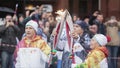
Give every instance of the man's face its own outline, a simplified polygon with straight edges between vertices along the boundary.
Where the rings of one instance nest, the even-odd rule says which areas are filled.
[[[93,16],[97,16],[99,12],[97,11],[96,10],[93,14]]]
[[[98,19],[101,23],[103,20],[103,15],[98,15],[97,17],[97,21]]]
[[[88,18],[87,17],[84,21],[88,24],[90,19]]]
[[[97,25],[91,25],[93,26],[89,26],[89,30],[94,34],[96,34],[98,30],[98,29]]]
[[[7,15],[5,19],[6,21],[7,22],[11,22],[12,20],[12,16],[8,15],[8,17]]]
[[[25,29],[26,36],[29,38],[32,38],[36,33],[32,26],[26,26]]]
[[[77,20],[77,16],[73,16],[73,21],[76,21]]]
[[[77,24],[73,24],[74,30],[77,34],[81,34],[83,31],[83,29]]]

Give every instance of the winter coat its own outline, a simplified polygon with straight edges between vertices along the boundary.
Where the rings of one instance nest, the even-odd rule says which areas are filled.
[[[79,42],[87,52],[90,50],[91,50],[90,47],[90,37],[88,33],[86,32],[84,32],[80,37]]]
[[[15,49],[17,43],[16,36],[17,38],[17,34],[20,30],[17,25],[5,27],[7,26],[3,25],[1,26],[0,27],[1,38],[2,40],[1,39],[0,49],[3,50],[13,53]]]
[[[100,21],[96,19],[95,21],[94,19],[94,25],[95,23],[98,27],[98,29],[97,33],[100,34],[98,33],[105,35],[106,35],[106,26],[102,23],[104,22],[100,22]]]
[[[44,53],[47,55],[50,54],[51,49],[47,44],[42,38],[43,37],[37,36],[35,36],[34,40],[33,38],[31,42],[29,42],[27,37],[24,37],[18,44],[18,48],[22,48],[31,47],[38,48]]]
[[[72,55],[73,57],[74,58],[69,58],[71,53],[72,52],[66,51],[63,52],[62,61],[62,68],[71,68],[72,63],[77,63],[75,64],[83,62],[85,59],[89,50],[90,50],[90,38],[88,34],[87,33],[83,33],[81,37],[80,35],[78,39],[74,39],[74,44],[73,49],[76,49],[72,51],[74,51]],[[74,48],[74,46],[75,46],[75,47]]]
[[[18,43],[17,48],[14,55],[15,57],[16,62],[15,67],[18,68],[24,68],[22,67],[27,68],[45,68],[45,64],[48,60],[48,54],[50,54],[51,49],[47,44],[42,38],[43,37],[39,36],[36,35],[30,42],[27,37],[25,37]],[[26,52],[23,52],[24,51]],[[34,65],[31,65],[32,64]]]
[[[87,57],[87,58],[84,63],[77,65],[76,68],[107,68],[108,67],[107,64],[107,60],[106,59],[108,55],[108,51],[106,47],[99,47],[97,48],[96,48],[89,52],[89,53]],[[104,63],[103,61],[104,59]],[[102,62],[102,63],[101,64],[101,62]]]
[[[106,25],[107,35],[110,36],[111,40],[107,45],[110,46],[120,46],[120,38],[118,33],[120,26],[120,24],[116,23],[107,23]]]

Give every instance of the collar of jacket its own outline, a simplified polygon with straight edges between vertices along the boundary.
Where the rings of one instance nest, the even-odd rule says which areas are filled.
[[[42,37],[37,35],[35,36],[34,37],[31,41],[33,41],[31,42],[38,40],[38,39],[42,39]],[[28,38],[26,37],[22,38],[25,40],[28,40]]]

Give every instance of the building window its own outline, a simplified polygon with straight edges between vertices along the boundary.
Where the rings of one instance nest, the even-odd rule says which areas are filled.
[[[82,13],[87,13],[87,7],[88,9],[87,4],[87,0],[80,0],[79,3],[79,12]]]

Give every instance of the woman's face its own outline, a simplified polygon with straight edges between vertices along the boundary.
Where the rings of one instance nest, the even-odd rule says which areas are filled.
[[[81,34],[83,31],[83,29],[77,24],[73,24],[74,30],[77,34]]]
[[[76,21],[77,20],[77,16],[73,16],[73,21]]]
[[[94,49],[99,46],[99,45],[96,40],[92,39],[91,38],[90,47],[92,49]]]
[[[94,34],[96,34],[98,30],[98,29],[97,25],[91,25],[93,26],[89,26],[89,30]]]
[[[26,26],[25,29],[26,37],[31,38],[36,34],[36,33],[32,26]]]

